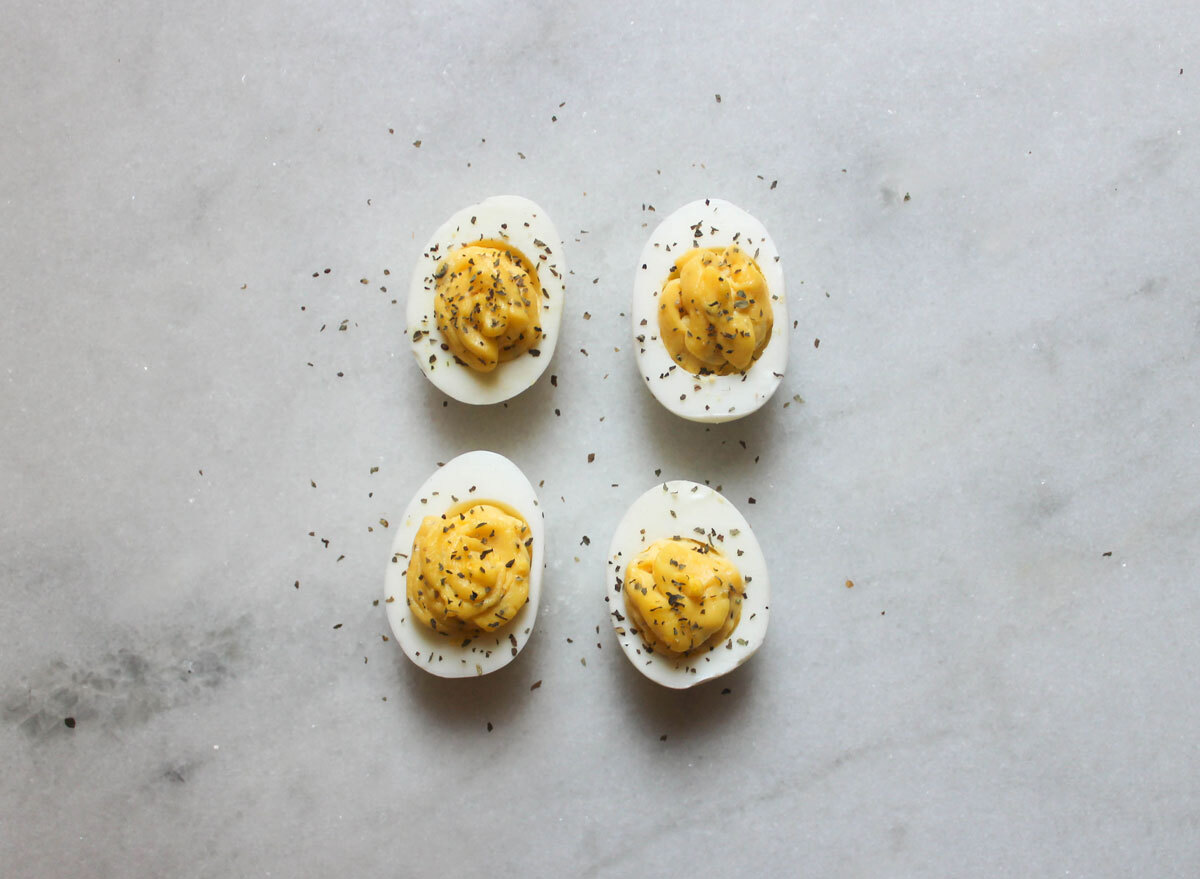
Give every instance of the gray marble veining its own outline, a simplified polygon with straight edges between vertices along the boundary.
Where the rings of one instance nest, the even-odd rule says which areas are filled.
[[[840,876],[1195,876],[1200,870],[1200,427],[1200,101],[1199,10],[1192,4],[786,4],[299,4],[82,7],[21,1],[8,13],[0,106],[0,308],[0,872],[7,876],[629,875],[636,872]],[[438,461],[479,446],[507,454],[544,488],[549,566],[537,632],[516,662],[483,680],[443,681],[414,668],[392,644],[379,600],[394,518]],[[746,420],[710,428],[674,420],[638,385],[625,310],[644,236],[671,209],[703,194],[731,199],[765,222],[783,255],[792,317],[790,370],[772,403]],[[773,618],[764,650],[720,683],[677,694],[645,682],[617,651],[602,602],[604,547],[622,512],[658,472],[717,484],[751,519],[773,574]],[[427,235],[459,206],[505,191],[542,202],[563,234],[572,275],[554,374],[503,408],[448,406],[413,366],[402,331],[408,276]]]

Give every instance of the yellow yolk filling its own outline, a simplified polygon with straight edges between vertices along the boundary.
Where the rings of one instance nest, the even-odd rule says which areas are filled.
[[[501,240],[484,240],[450,251],[434,273],[436,324],[452,354],[475,371],[485,373],[495,370],[498,365],[520,356],[535,346],[541,335],[538,314],[542,293],[537,271],[521,251]]]
[[[675,538],[655,542],[642,551],[627,567],[624,585],[625,605],[631,622],[642,639],[656,651],[669,655],[682,655],[699,649],[719,646],[738,625],[745,588],[740,572],[725,556],[711,546],[688,539]]]
[[[735,245],[725,248],[694,248],[677,259],[660,293],[659,320],[660,337],[673,360],[693,375],[717,374],[722,375],[745,371],[761,354],[770,339],[773,317],[769,294],[763,274],[751,256]]]
[[[511,621],[528,600],[532,536],[528,524],[519,514],[494,501],[460,503],[443,515],[425,517],[415,537],[407,571],[407,599],[410,610],[421,623],[436,632],[449,635],[472,636],[497,630]]]

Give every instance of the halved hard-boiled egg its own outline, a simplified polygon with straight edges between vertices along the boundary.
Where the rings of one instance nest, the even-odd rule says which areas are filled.
[[[533,629],[539,606],[544,559],[544,520],[534,489],[519,468],[508,459],[490,451],[473,451],[450,460],[428,478],[406,508],[395,537],[385,580],[385,607],[392,632],[404,653],[423,669],[445,678],[482,675],[508,664],[525,645]]]
[[[459,210],[437,229],[422,253],[412,277],[407,310],[407,333],[420,368],[438,389],[467,404],[491,404],[509,399],[531,386],[547,368],[555,348],[561,322],[567,270],[558,233],[543,209],[530,200],[515,196],[496,196]]]
[[[718,199],[702,199],[683,206],[668,216],[656,229],[643,249],[636,274],[631,312],[637,365],[648,388],[668,410],[685,419],[703,422],[721,422],[741,418],[759,409],[777,389],[786,369],[789,325],[783,273],[776,247],[761,223],[739,207]]]
[[[619,643],[628,659],[649,679],[669,688],[686,688],[723,675],[747,661],[763,643],[769,619],[770,588],[765,558],[749,524],[729,500],[707,486],[681,480],[664,483],[646,492],[632,504],[618,526],[610,547],[606,575],[606,599]]]

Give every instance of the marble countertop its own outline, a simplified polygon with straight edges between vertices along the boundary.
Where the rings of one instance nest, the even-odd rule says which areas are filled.
[[[5,876],[687,875],[1195,877],[1200,871],[1200,247],[1200,9],[1193,4],[909,4],[523,4],[151,3],[87,6],[17,0],[3,34],[0,278],[0,858]],[[549,561],[537,630],[516,662],[484,679],[441,681],[410,664],[390,640],[380,596],[395,518],[438,462],[475,447],[503,452],[543,487]],[[711,428],[675,420],[638,383],[625,316],[636,260],[650,228],[672,208],[703,195],[729,199],[760,218],[783,254],[792,319],[790,366],[778,395],[753,418]],[[603,604],[605,548],[619,517],[656,475],[718,483],[755,526],[773,576],[772,629],[755,659],[717,684],[672,693],[642,679],[618,650]],[[427,235],[458,207],[504,191],[538,200],[559,225],[571,270],[561,342],[547,377],[507,406],[480,410],[445,401],[413,365],[403,333],[407,279]]]

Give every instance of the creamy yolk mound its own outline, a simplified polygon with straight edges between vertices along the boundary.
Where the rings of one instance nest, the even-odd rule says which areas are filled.
[[[532,349],[542,335],[537,316],[542,293],[537,271],[520,250],[503,241],[487,239],[450,251],[434,273],[436,325],[453,355],[477,372],[486,373]]]
[[[528,524],[518,513],[495,501],[461,503],[441,516],[425,516],[415,537],[407,573],[407,603],[413,614],[423,625],[442,634],[468,637],[494,631],[509,623],[528,600],[531,536]]]
[[[744,587],[740,572],[724,555],[709,545],[688,539],[675,538],[653,542],[627,566],[624,586],[626,610],[638,634],[657,652],[678,656],[706,647],[711,649],[722,643],[736,627],[740,618]]]
[[[735,245],[725,248],[693,248],[676,261],[661,291],[659,313],[660,336],[673,360],[693,375],[726,374],[745,371],[761,354],[770,339],[773,315],[765,279],[754,259],[739,247]]]

